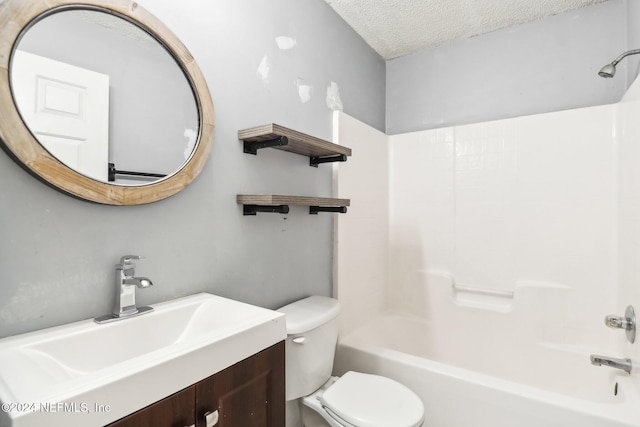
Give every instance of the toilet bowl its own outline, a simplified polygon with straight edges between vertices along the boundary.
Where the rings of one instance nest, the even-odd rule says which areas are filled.
[[[337,320],[341,305],[337,300],[327,297],[313,296],[294,302],[277,310],[286,314],[287,335],[286,348],[286,379],[287,427],[313,427],[298,413],[300,404],[318,414],[330,427],[418,427],[424,424],[424,405],[418,396],[405,386],[391,379],[382,376],[350,371],[339,377],[331,377],[338,330]]]

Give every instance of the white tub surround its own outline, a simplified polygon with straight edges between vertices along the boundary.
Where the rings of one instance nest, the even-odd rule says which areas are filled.
[[[360,337],[375,329],[374,346],[410,354],[409,365],[436,363],[430,367],[458,377],[461,369],[484,381],[493,379],[551,395],[573,408],[569,420],[576,415],[574,400],[614,405],[602,413],[609,424],[581,420],[580,425],[640,425],[640,421],[626,416],[626,401],[640,406],[640,367],[629,375],[621,370],[590,365],[589,354],[631,359],[636,366],[640,366],[640,346],[627,343],[624,332],[607,328],[603,321],[605,314],[623,314],[627,305],[640,306],[640,218],[640,84],[637,80],[620,103],[412,133],[386,137],[387,181],[381,175],[384,168],[374,169],[373,163],[352,168],[337,167],[337,197],[347,188],[354,204],[361,199],[387,200],[387,211],[375,211],[379,220],[388,214],[388,225],[376,228],[357,225],[348,227],[338,218],[336,269],[336,296],[347,299],[341,332],[345,369],[372,368],[385,370],[386,357],[372,363],[370,347],[362,350]],[[361,159],[373,154],[377,165],[385,162],[379,140],[367,145],[368,127],[339,112],[336,123],[341,143],[356,148]],[[440,393],[457,401],[466,394],[454,387],[458,380],[441,384]],[[386,296],[373,313],[362,310],[383,286]],[[510,398],[490,402],[495,418],[500,420]],[[363,230],[372,230],[379,240],[362,239]],[[366,185],[375,169],[380,185]],[[390,313],[414,320],[407,322],[384,317]],[[386,284],[370,280],[375,271],[379,278],[386,273]],[[538,401],[547,399],[527,392],[527,399]],[[466,425],[442,422],[442,426]],[[612,396],[617,382],[619,394]],[[428,386],[417,381],[417,388]]]
[[[618,227],[618,263],[619,297],[614,314],[621,315],[624,311],[626,306],[630,304],[634,306],[637,312],[640,308],[640,245],[640,177],[640,82],[636,81],[631,87],[621,102],[617,104],[615,133],[618,141]],[[636,362],[640,362],[640,336],[637,336],[635,344],[624,341],[622,354]],[[633,375],[636,385],[640,390],[640,367]],[[624,333],[617,331],[617,341],[623,341]]]
[[[334,216],[334,284],[333,295],[339,299],[343,307],[340,319],[340,333],[345,334],[362,324],[368,319],[382,312],[386,304],[388,268],[388,247],[387,243],[389,222],[388,217],[388,147],[386,135],[339,111],[334,111],[334,143],[346,145],[347,140],[355,154],[347,162],[334,164],[334,195],[338,194],[345,195],[353,192],[359,196],[351,202],[348,215]]]

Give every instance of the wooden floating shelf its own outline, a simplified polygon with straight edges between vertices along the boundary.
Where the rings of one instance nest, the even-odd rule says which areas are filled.
[[[350,206],[350,199],[327,198],[300,196],[276,195],[237,195],[237,203],[242,204],[271,205],[285,204],[299,206],[310,206],[314,205],[321,206]]]
[[[244,205],[244,215],[256,215],[257,212],[271,212],[285,214],[289,212],[289,206],[309,206],[309,214],[316,214],[319,212],[329,212],[346,213],[347,208],[350,204],[350,199],[325,198],[300,196],[274,195],[237,195],[237,203]]]
[[[318,164],[323,163],[339,161],[346,161],[348,156],[351,156],[352,151],[350,148],[335,144],[285,127],[273,123],[238,131],[238,139],[244,142],[244,153],[257,155],[257,150],[264,148],[274,148],[310,157],[310,166],[317,167]]]

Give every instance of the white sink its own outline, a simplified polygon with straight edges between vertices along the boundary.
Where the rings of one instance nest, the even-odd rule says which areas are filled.
[[[176,392],[264,349],[286,338],[284,314],[209,294],[203,293],[154,305],[154,311],[140,316],[105,324],[96,324],[92,319],[0,340],[0,427],[105,425]]]

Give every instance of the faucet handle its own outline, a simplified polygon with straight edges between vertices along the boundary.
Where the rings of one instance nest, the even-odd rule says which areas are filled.
[[[132,265],[132,261],[145,259],[145,256],[137,255],[125,255],[121,257],[120,261],[120,265],[124,266],[127,265]]]
[[[631,324],[628,318],[614,315],[607,315],[605,318],[605,323],[607,327],[613,328],[628,329],[631,325]]]
[[[625,315],[623,316],[607,315],[605,318],[605,323],[607,327],[614,328],[618,328],[622,329],[626,331],[626,335],[629,342],[634,343],[635,339],[636,331],[636,320],[634,310],[632,306],[628,306],[625,311]]]

